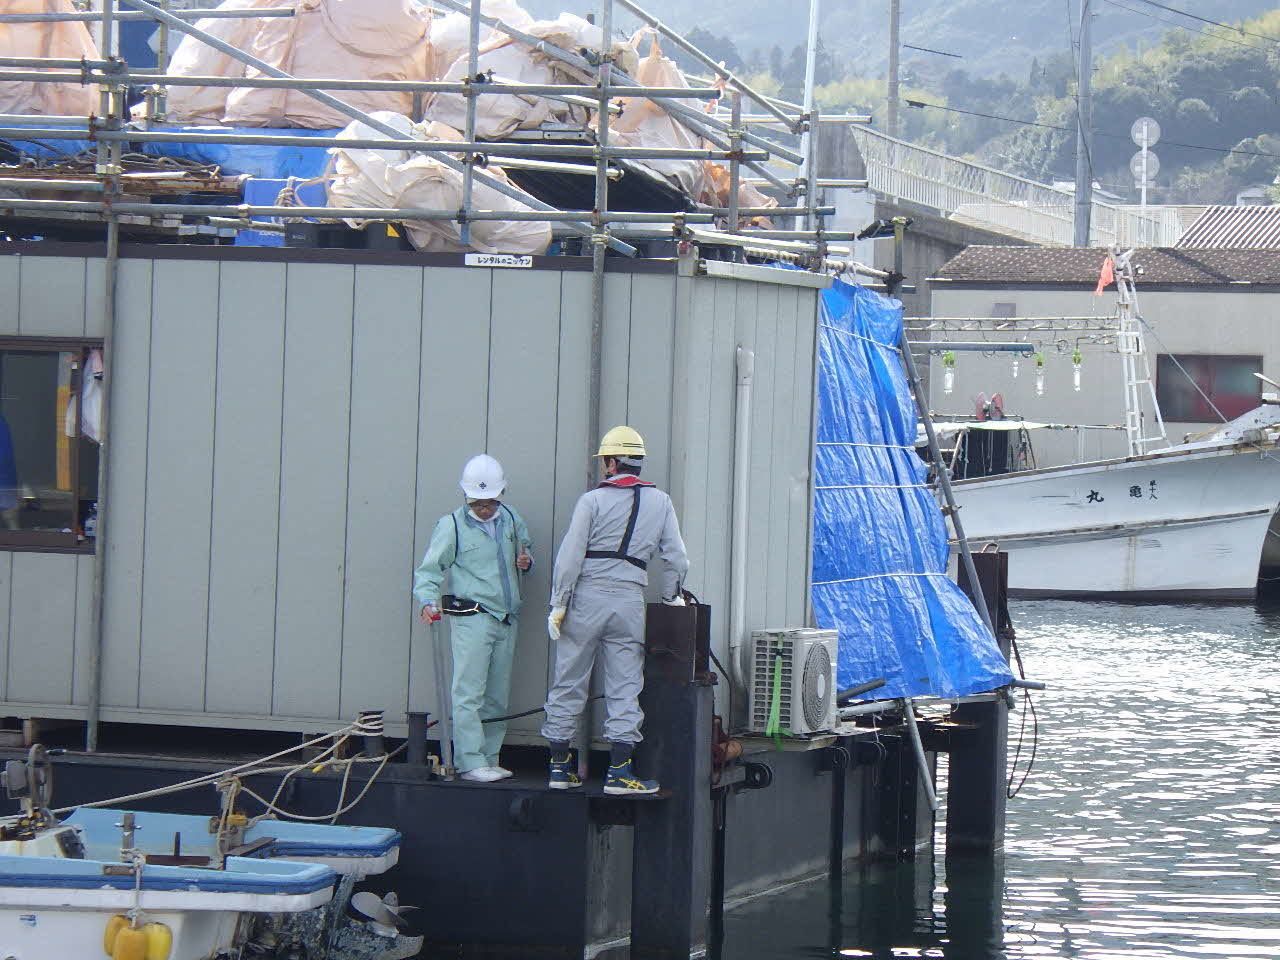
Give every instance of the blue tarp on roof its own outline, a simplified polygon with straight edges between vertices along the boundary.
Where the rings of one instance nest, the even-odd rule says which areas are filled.
[[[813,603],[818,626],[839,629],[838,685],[842,690],[881,676],[888,684],[867,697],[875,700],[924,695],[957,696],[995,689],[1012,679],[1008,666],[971,602],[946,575],[948,551],[945,523],[926,481],[926,466],[914,452],[918,421],[898,348],[902,328],[902,303],[838,280],[820,297],[819,396],[815,483]]]

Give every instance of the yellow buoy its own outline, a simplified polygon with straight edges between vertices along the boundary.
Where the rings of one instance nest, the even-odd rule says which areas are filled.
[[[148,939],[142,929],[125,926],[120,929],[116,936],[111,960],[146,960],[147,954]]]
[[[142,930],[146,937],[146,960],[168,960],[172,947],[172,932],[164,923],[152,922],[143,926]]]
[[[126,916],[120,915],[116,915],[109,918],[104,934],[104,950],[107,956],[112,956],[119,931],[123,928],[128,926],[129,922]]]

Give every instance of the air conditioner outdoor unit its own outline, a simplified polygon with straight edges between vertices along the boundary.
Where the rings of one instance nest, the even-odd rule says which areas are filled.
[[[803,628],[758,630],[751,635],[748,730],[754,733],[766,733],[776,697],[778,705],[778,727],[794,735],[806,735],[833,731],[838,723],[835,673],[838,644],[837,631]]]

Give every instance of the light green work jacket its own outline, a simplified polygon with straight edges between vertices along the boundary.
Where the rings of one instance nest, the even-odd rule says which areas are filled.
[[[520,572],[514,563],[521,550],[532,555],[532,541],[526,524],[517,511],[503,502],[496,515],[496,539],[490,536],[465,505],[441,518],[437,523],[424,557],[415,572],[413,593],[419,609],[427,604],[439,607],[443,583],[447,571],[450,581],[449,592],[458,597],[476,601],[497,619],[516,616],[521,605]]]

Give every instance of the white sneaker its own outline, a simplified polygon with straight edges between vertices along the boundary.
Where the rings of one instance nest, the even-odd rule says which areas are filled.
[[[498,774],[498,779],[505,779],[513,776],[513,772],[496,764],[488,768],[492,772]]]
[[[470,781],[487,783],[496,781],[503,778],[503,774],[494,768],[484,767],[464,772],[459,775],[461,779]]]

